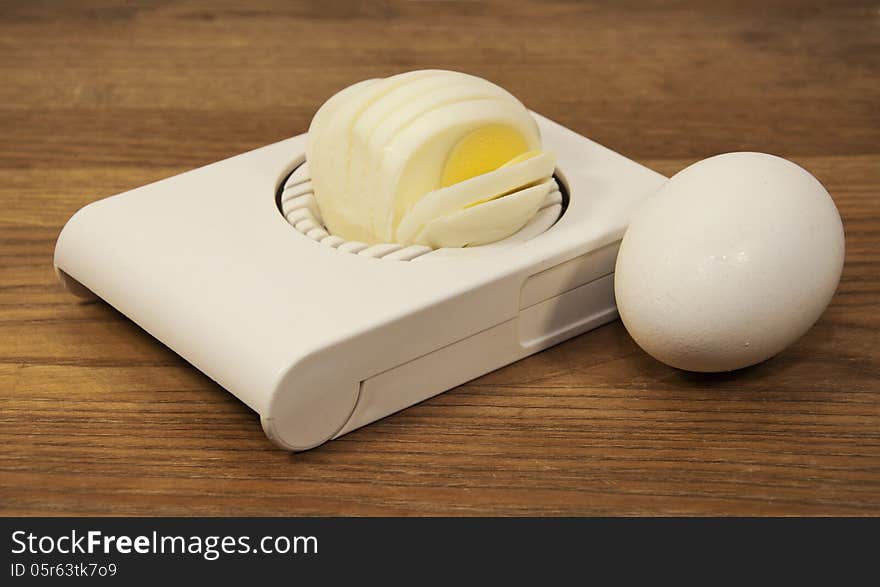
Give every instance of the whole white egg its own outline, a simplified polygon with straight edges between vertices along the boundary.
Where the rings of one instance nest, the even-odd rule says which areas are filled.
[[[679,172],[637,212],[623,238],[616,265],[615,292],[620,315],[631,336],[643,349],[658,360],[681,369],[704,372],[729,371],[762,362],[780,352],[808,331],[826,308],[837,288],[844,260],[844,234],[840,216],[828,192],[813,175],[792,162],[766,153],[740,152],[716,156],[696,163]]]

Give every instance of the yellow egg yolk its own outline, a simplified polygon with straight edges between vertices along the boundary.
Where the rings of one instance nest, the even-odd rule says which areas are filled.
[[[458,142],[449,154],[441,176],[441,187],[446,187],[494,170],[521,156],[529,154],[528,146],[524,137],[513,128],[503,125],[487,125],[469,134]]]

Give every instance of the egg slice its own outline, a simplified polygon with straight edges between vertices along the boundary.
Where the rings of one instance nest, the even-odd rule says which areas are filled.
[[[485,244],[512,234],[532,217],[545,197],[556,188],[555,182],[549,179],[554,169],[555,159],[549,153],[538,152],[520,161],[515,161],[500,168],[430,192],[413,205],[401,221],[397,229],[397,240],[436,247]],[[446,226],[445,235],[453,238],[436,238],[436,231],[422,232],[430,223],[466,210],[472,219],[478,217],[488,220],[488,224],[481,229],[470,222],[466,224],[469,229],[452,237],[449,224],[437,223],[436,226]],[[494,212],[494,218],[473,214],[490,203],[494,205],[487,207]],[[495,225],[508,227],[510,232],[494,238],[490,237],[497,232]],[[534,204],[534,209],[523,208],[522,199]]]
[[[330,232],[345,239],[374,243],[381,242],[418,243],[436,247],[482,244],[505,238],[526,224],[540,206],[540,195],[546,196],[553,187],[551,179],[555,163],[552,156],[542,152],[537,124],[522,104],[507,91],[483,79],[462,73],[426,69],[353,85],[333,97],[319,109],[310,127],[307,153],[318,207]]]
[[[537,211],[548,194],[555,189],[555,182],[551,179],[540,184],[520,190],[515,193],[459,210],[445,216],[433,218],[424,225],[412,242],[434,248],[445,247],[461,247],[488,244],[505,238],[520,229]]]

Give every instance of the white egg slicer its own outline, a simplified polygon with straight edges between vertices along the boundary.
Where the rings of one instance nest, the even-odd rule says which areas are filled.
[[[54,261],[60,279],[73,294],[105,300],[256,411],[269,438],[287,450],[305,450],[616,318],[612,276],[619,242],[636,207],[664,184],[667,178],[536,114],[545,150],[556,153],[558,187],[531,223],[504,241],[473,248],[437,249],[346,242],[326,232],[314,203],[305,159],[305,134],[92,203],[75,213],[58,237]]]

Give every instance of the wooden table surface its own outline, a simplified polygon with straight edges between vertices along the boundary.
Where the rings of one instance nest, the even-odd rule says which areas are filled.
[[[477,3],[448,2],[378,3],[61,3],[3,2],[0,17],[0,513],[10,515],[172,515],[747,514],[880,515],[880,194],[880,13],[877,2],[734,1],[717,2]],[[339,88],[360,79],[427,67],[458,69],[486,77],[508,88],[532,108],[666,175],[719,151],[762,150],[791,158],[813,172],[828,187],[843,217],[847,238],[846,263],[838,293],[818,324],[791,348],[763,365],[726,375],[692,375],[666,367],[642,353],[617,321],[303,454],[277,451],[264,436],[254,412],[107,305],[79,303],[57,285],[51,265],[55,238],[70,215],[88,202],[303,132],[317,106]]]

